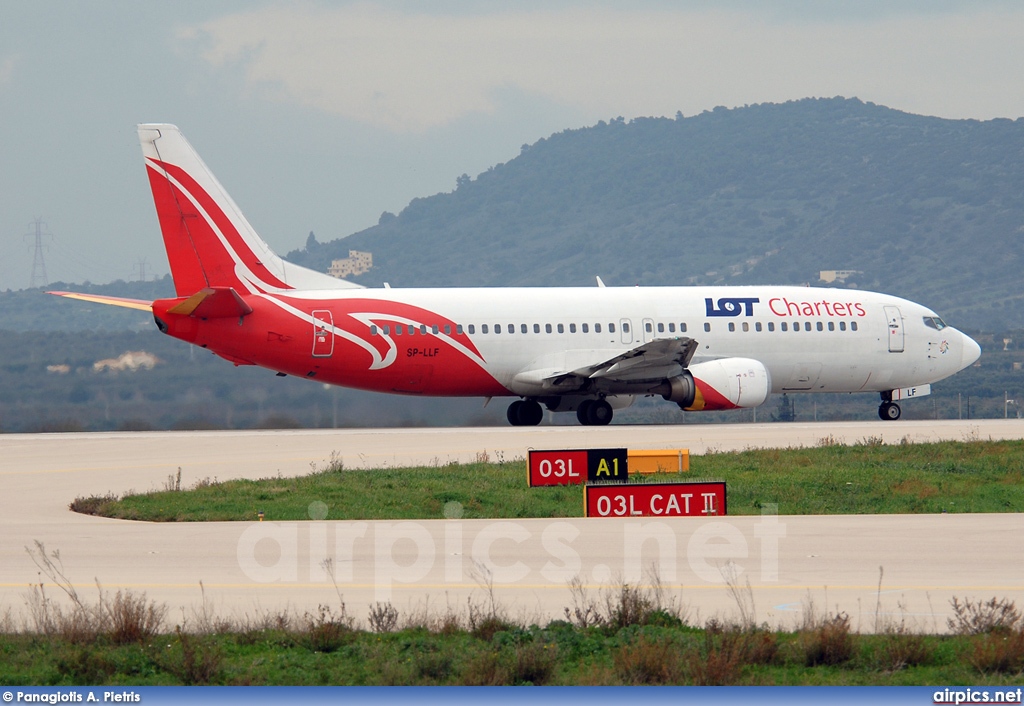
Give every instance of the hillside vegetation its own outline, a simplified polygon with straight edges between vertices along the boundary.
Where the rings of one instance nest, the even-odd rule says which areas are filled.
[[[617,119],[581,129],[570,129],[522,147],[520,155],[473,178],[462,174],[451,192],[415,199],[397,215],[384,213],[376,227],[325,243],[309,236],[305,248],[287,253],[288,260],[322,271],[353,249],[373,252],[374,269],[354,279],[368,285],[418,286],[591,285],[598,274],[610,285],[663,284],[817,284],[820,270],[858,270],[845,285],[893,293],[932,306],[950,323],[968,331],[995,331],[1024,328],[1024,292],[1019,281],[1024,245],[1024,120],[955,120],[913,115],[854,99],[832,98],[707,111],[692,117]],[[0,293],[0,330],[138,329],[149,324],[145,316],[80,303],[72,305],[43,296],[40,290]],[[49,286],[144,298],[173,295],[170,279],[155,282]]]
[[[357,234],[288,253],[289,260],[321,270],[353,249],[373,252],[375,268],[357,280],[373,285],[420,286],[592,284],[598,274],[610,285],[711,283],[815,284],[820,270],[859,270],[852,285],[892,293],[931,305],[952,324],[969,329],[1024,326],[1020,277],[1024,239],[1024,120],[945,120],[908,114],[855,99],[832,98],[714,110],[690,117],[621,119],[560,133],[523,147],[520,155],[473,178],[463,175],[452,192],[414,200],[398,215],[383,214],[379,225]]]
[[[153,316],[146,312],[125,308],[81,301],[73,301],[49,295],[45,291],[67,291],[150,300],[174,296],[174,287],[170,275],[154,281],[136,282],[117,281],[105,284],[55,282],[44,288],[0,292],[0,331],[38,332],[71,331],[155,331]]]

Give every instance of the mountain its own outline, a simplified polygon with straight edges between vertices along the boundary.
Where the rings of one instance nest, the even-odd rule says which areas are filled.
[[[820,270],[856,271],[843,285],[886,291],[931,305],[950,323],[975,333],[985,350],[981,363],[935,386],[930,401],[906,408],[908,418],[1006,415],[1008,400],[1022,399],[1024,328],[1021,249],[1024,236],[1024,120],[950,120],[912,115],[853,99],[833,98],[715,110],[689,117],[616,120],[560,133],[523,147],[520,155],[473,178],[462,174],[452,192],[414,200],[398,215],[384,214],[377,227],[323,244],[312,237],[287,259],[322,271],[351,249],[373,252],[374,268],[354,280],[380,286],[551,285],[593,285],[596,274],[609,284],[816,283]],[[96,429],[502,423],[504,404],[481,408],[480,401],[419,399],[340,390],[230,363],[157,333],[148,313],[56,298],[34,290],[0,293],[0,432]],[[796,413],[800,420],[871,418],[877,399],[838,394],[799,401]],[[54,283],[48,287],[143,299],[174,296],[169,276],[155,282],[116,282],[104,285]],[[670,405],[641,402],[618,417],[622,422],[737,421],[736,415],[684,415]],[[154,368],[122,369],[128,361],[155,360]]]
[[[324,272],[351,249],[373,252],[373,270],[352,279],[375,287],[386,281],[395,286],[593,285],[597,274],[608,284],[818,284],[819,270],[845,270],[857,273],[839,285],[885,291],[930,305],[952,324],[973,331],[1024,330],[1024,292],[1020,276],[1024,243],[1024,120],[952,120],[908,114],[855,99],[833,98],[715,109],[692,117],[620,119],[565,131],[522,147],[520,155],[473,178],[459,176],[454,191],[413,200],[399,215],[384,213],[376,227],[322,244],[311,235],[304,249],[289,252],[286,259]],[[38,290],[0,292],[0,330],[142,330],[152,327],[151,317],[135,311],[59,300]],[[140,298],[174,295],[167,277],[157,282],[98,285],[53,284],[49,287]]]
[[[310,238],[305,249],[288,253],[287,260],[323,271],[351,249],[373,252],[374,269],[353,280],[377,286],[384,280],[395,286],[590,285],[599,274],[607,284],[816,284],[821,270],[857,271],[844,285],[893,293],[932,306],[951,323],[967,329],[1023,328],[1021,273],[1024,244],[1024,120],[952,120],[914,115],[855,99],[833,98],[715,109],[692,117],[620,119],[559,133],[522,148],[520,155],[473,178],[463,174],[452,192],[416,199],[396,216],[385,213],[376,227],[324,244]]]

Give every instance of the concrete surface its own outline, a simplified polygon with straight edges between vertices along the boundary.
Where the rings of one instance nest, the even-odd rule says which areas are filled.
[[[633,448],[689,447],[692,454],[750,447],[814,446],[825,436],[849,443],[880,435],[886,442],[1024,438],[1024,423],[1015,419],[929,422],[505,428],[0,435],[0,610],[24,617],[29,584],[41,579],[28,551],[37,541],[60,553],[65,573],[86,600],[96,599],[96,580],[107,590],[130,588],[168,605],[171,624],[195,620],[203,608],[232,619],[285,610],[300,614],[326,604],[337,610],[340,592],[349,612],[362,621],[373,602],[390,600],[402,614],[465,612],[468,600],[482,606],[492,597],[514,617],[544,622],[574,605],[567,582],[578,574],[591,601],[621,582],[649,582],[653,572],[695,620],[746,613],[774,625],[795,625],[805,609],[848,612],[856,629],[871,630],[878,621],[902,621],[930,631],[944,630],[952,596],[1007,597],[1024,606],[1024,515],[810,516],[653,519],[546,519],[503,521],[428,518],[414,522],[352,522],[324,520],[314,506],[309,522],[147,524],[81,516],[67,510],[75,496],[160,489],[180,466],[184,487],[202,479],[304,474],[338,455],[349,469],[471,461],[479,455],[508,460],[523,457],[528,448],[628,447]]]

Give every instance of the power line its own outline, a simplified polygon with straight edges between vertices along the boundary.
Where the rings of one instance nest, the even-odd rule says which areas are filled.
[[[30,288],[45,287],[49,282],[46,270],[44,255],[44,247],[43,240],[44,236],[52,239],[52,234],[45,230],[45,225],[41,218],[37,217],[34,222],[34,233],[30,232],[23,237],[27,238],[34,238],[34,255],[32,271],[30,281]]]

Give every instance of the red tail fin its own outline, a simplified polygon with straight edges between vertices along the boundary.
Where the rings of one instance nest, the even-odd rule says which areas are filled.
[[[240,210],[175,125],[145,124],[137,126],[154,200],[177,294],[186,297],[206,287],[231,287],[241,294],[297,289],[326,289],[349,288],[359,286],[281,260],[258,235],[242,214]]]

